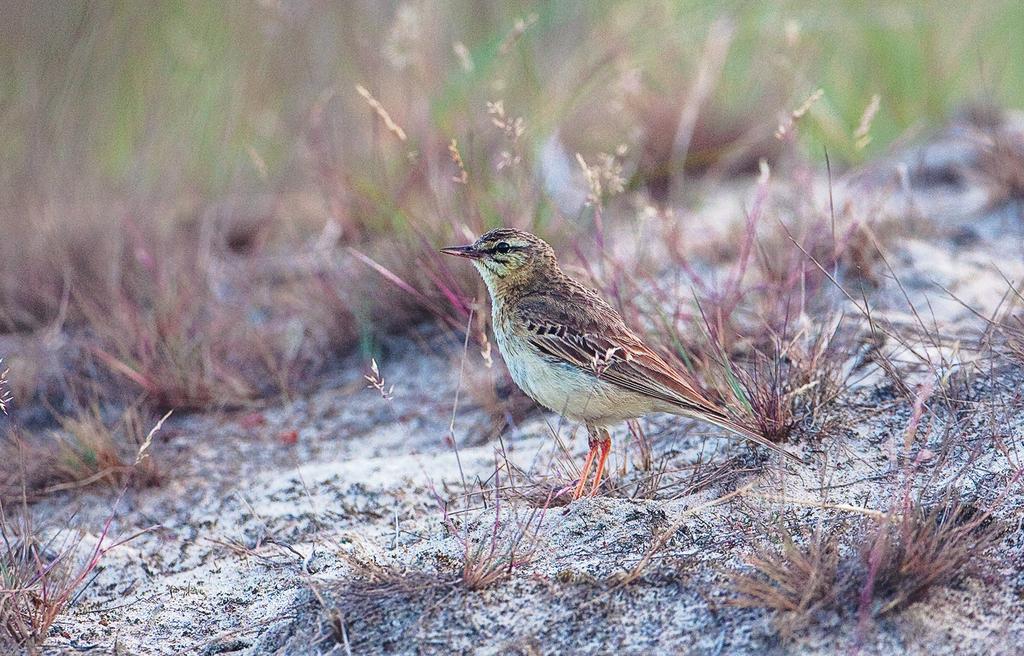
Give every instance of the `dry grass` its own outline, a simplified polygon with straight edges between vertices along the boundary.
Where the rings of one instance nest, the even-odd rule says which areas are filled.
[[[489,350],[483,288],[472,270],[440,256],[435,249],[500,224],[536,229],[565,254],[575,253],[620,307],[748,421],[781,441],[797,427],[817,423],[819,410],[834,395],[830,335],[789,330],[822,288],[820,276],[785,243],[766,208],[767,186],[758,190],[744,230],[722,242],[741,246],[726,283],[692,278],[699,306],[661,318],[650,307],[675,307],[692,297],[689,289],[643,289],[658,276],[650,261],[623,268],[614,253],[614,239],[636,214],[630,206],[658,202],[698,174],[750,173],[761,156],[800,155],[795,126],[782,141],[770,136],[776,120],[750,111],[750,97],[787,111],[806,95],[795,73],[809,46],[792,35],[789,25],[751,37],[742,21],[701,19],[716,27],[706,35],[684,21],[689,38],[649,25],[678,23],[660,10],[609,9],[586,18],[608,30],[563,61],[581,74],[578,87],[545,77],[523,54],[540,45],[538,32],[550,29],[548,14],[496,16],[490,28],[505,38],[437,53],[439,39],[425,39],[426,17],[421,8],[397,15],[338,7],[332,19],[387,36],[373,48],[346,43],[355,52],[329,81],[281,73],[295,66],[291,39],[269,38],[264,45],[280,89],[267,83],[268,71],[228,48],[225,57],[199,57],[227,82],[210,90],[182,82],[176,93],[144,75],[130,86],[147,118],[122,117],[121,135],[99,108],[110,93],[96,93],[26,60],[16,73],[62,101],[84,97],[84,136],[30,111],[39,103],[14,98],[0,120],[35,125],[19,152],[68,152],[66,160],[39,156],[3,179],[5,234],[28,235],[17,243],[7,239],[0,254],[19,275],[0,284],[0,326],[73,346],[63,379],[102,377],[102,413],[118,414],[141,393],[148,408],[204,409],[243,405],[261,397],[296,393],[334,362],[334,356],[361,347],[370,356],[380,335],[432,319],[451,331],[462,330],[470,311],[477,310],[471,333],[482,354]],[[798,237],[825,264],[871,276],[869,251],[845,248],[861,234],[851,219],[838,235],[817,209],[794,202],[792,214],[803,222]],[[107,35],[84,49],[85,62],[106,63],[167,60],[160,49],[110,35],[136,34],[137,16],[106,10],[80,17],[87,32]],[[726,58],[757,62],[779,54],[794,70],[758,81],[739,104],[719,94]],[[502,375],[470,388],[499,431],[531,411]],[[675,218],[663,221],[651,237],[668,245],[676,265],[691,273],[703,264],[685,243]],[[210,10],[209,20],[257,32],[285,18],[276,11]],[[667,50],[685,53],[698,33],[702,44],[691,71],[648,66]],[[159,34],[165,21],[197,47],[219,48],[162,14],[145,23]],[[535,147],[549,142],[563,145],[569,173],[559,172]],[[589,197],[589,205],[570,206],[555,197],[568,188]],[[179,116],[213,115],[200,135]],[[39,403],[48,391],[43,379],[19,404]],[[652,29],[657,37],[645,46],[626,36]],[[28,29],[16,35],[28,51],[38,49]],[[117,75],[100,75],[98,89],[117,87]],[[139,121],[168,128],[149,135],[137,131]],[[322,21],[291,17],[318,35]],[[154,163],[192,162],[158,174]],[[637,287],[648,309],[629,306]],[[22,6],[17,15],[30,23],[34,12]],[[264,98],[277,98],[282,108],[268,110]],[[119,56],[120,43],[139,57]],[[636,78],[636,61],[650,70]],[[60,30],[46,37],[62,44]]]
[[[866,570],[859,596],[861,618],[881,616],[900,609],[922,598],[931,590],[984,571],[1001,532],[999,524],[991,519],[991,510],[981,510],[968,501],[947,494],[946,498],[931,506],[914,503],[901,514],[888,516],[865,527],[861,560]]]
[[[114,491],[128,487],[141,488],[159,485],[164,481],[165,468],[168,464],[163,449],[157,448],[157,457],[151,457],[153,440],[162,425],[138,405],[132,405],[113,418],[106,416],[99,402],[95,400],[77,411],[57,416],[58,428],[30,435],[14,428],[7,432],[0,447],[4,462],[0,469],[0,499],[6,502],[26,496],[33,499],[39,496],[94,486],[106,486]]]
[[[596,491],[599,496],[624,499],[674,500],[692,495],[716,485],[726,485],[759,470],[743,466],[739,458],[729,458],[719,461],[706,459],[702,453],[694,462],[680,463],[669,445],[671,439],[679,436],[675,426],[666,427],[649,436],[639,421],[628,421],[629,436],[623,440],[613,439],[613,450],[606,467],[601,487]],[[499,454],[502,470],[507,472],[506,483],[498,489],[503,499],[511,503],[524,503],[531,507],[544,509],[568,505],[572,500],[572,493],[581,473],[583,458],[574,452],[571,442],[578,438],[579,431],[571,432],[567,441],[558,427],[549,425],[546,432],[556,448],[539,458],[530,469],[519,466],[508,457],[504,440],[499,437]]]
[[[150,455],[153,439],[170,413],[154,423],[148,432],[143,432],[143,417],[135,407],[129,410],[112,427],[103,421],[98,406],[94,405],[80,413],[62,420],[62,433],[52,436],[56,443],[38,451],[31,451],[17,433],[11,434],[5,446],[4,488],[0,499],[0,643],[12,651],[16,649],[32,654],[41,653],[51,628],[61,614],[74,604],[105,555],[110,551],[144,533],[147,529],[114,541],[108,540],[117,509],[131,481],[152,485],[159,475]],[[49,520],[40,526],[29,502],[32,495],[106,483],[120,491],[92,546],[85,545],[81,530]],[[65,476],[56,483],[51,477],[58,472]],[[20,483],[7,478],[21,475]],[[50,486],[41,490],[33,484]]]
[[[151,309],[122,297],[106,308],[88,308],[85,314],[95,341],[91,346],[92,355],[120,382],[136,387],[147,396],[155,407],[193,409],[240,402],[255,397],[256,389],[228,364],[232,348],[252,351],[251,347],[225,338],[232,325],[237,325],[241,318],[230,311],[219,310],[213,317],[206,318],[207,309],[216,305],[213,299],[195,294],[192,288],[178,284],[172,288],[156,293]]]
[[[54,482],[43,491],[47,493],[101,483],[117,490],[130,481],[138,488],[161,484],[163,475],[154,458],[139,459],[137,455],[152,435],[147,426],[153,426],[153,421],[136,407],[130,407],[113,423],[105,421],[97,403],[77,414],[59,417],[60,430],[51,433],[55,449]]]
[[[738,606],[771,610],[780,636],[790,640],[832,613],[859,624],[858,635],[863,637],[874,619],[892,613],[926,597],[931,591],[984,572],[1000,535],[999,524],[991,519],[991,511],[979,511],[972,503],[949,494],[942,500],[929,506],[918,500],[880,516],[866,516],[855,530],[824,529],[820,524],[814,530],[795,535],[781,528],[779,546],[760,546],[747,560],[748,570],[735,576],[733,584],[738,596],[731,602]]]
[[[386,640],[381,647],[386,650],[395,646],[392,641],[406,640],[429,615],[454,595],[475,594],[500,584],[531,561],[539,545],[538,540],[545,509],[532,508],[525,517],[505,517],[495,476],[494,505],[480,510],[468,506],[473,500],[487,499],[486,490],[467,494],[461,499],[467,506],[458,516],[445,510],[442,522],[446,530],[460,545],[461,557],[456,564],[438,555],[439,572],[404,570],[382,565],[370,559],[359,557],[339,548],[339,553],[352,571],[332,589],[310,581],[310,588],[319,606],[323,623],[318,640],[344,646],[346,650],[365,648],[368,639]]]
[[[3,547],[0,551],[0,573],[3,589],[0,599],[0,624],[3,628],[3,642],[7,649],[24,649],[30,653],[39,651],[52,624],[64,610],[92,567],[79,574],[73,570],[72,560],[76,545],[45,542],[33,528],[31,518],[26,509],[13,517],[9,515],[10,508],[0,507],[0,536],[3,540]]]
[[[983,337],[983,341],[1013,362],[1019,365],[1024,364],[1024,310],[1020,309],[1024,301],[1024,295],[1018,285],[1007,280],[1006,305],[997,315],[990,318],[986,318],[988,329]]]
[[[813,531],[805,529],[793,534],[782,524],[775,544],[759,546],[747,561],[749,569],[735,576],[736,605],[771,610],[779,634],[788,641],[831,616],[856,625],[856,642],[863,642],[877,618],[902,610],[934,590],[986,572],[1003,530],[993,515],[1005,500],[1019,491],[1020,468],[1011,461],[1010,475],[996,498],[979,499],[964,491],[963,478],[979,451],[970,432],[963,430],[963,406],[982,419],[980,430],[991,430],[993,437],[982,437],[983,448],[999,443],[997,426],[985,424],[984,417],[996,412],[1001,396],[990,390],[992,397],[966,404],[958,393],[971,393],[971,381],[919,385],[912,394],[904,378],[905,370],[891,361],[881,369],[908,392],[904,400],[909,416],[904,432],[892,438],[889,472],[884,477],[894,494],[881,511],[821,502],[821,507],[857,513],[860,523],[850,528],[850,522],[825,529],[821,518]],[[939,339],[922,322],[918,339],[927,342]],[[913,347],[909,337],[886,328],[906,348]],[[944,362],[928,372],[941,382]],[[940,434],[939,448],[933,451],[933,431]]]
[[[0,504],[0,624],[0,644],[11,653],[41,654],[51,628],[57,620],[77,599],[105,555],[111,550],[134,538],[134,536],[112,542],[108,538],[113,516],[108,517],[93,546],[85,546],[78,531],[67,527],[36,526],[26,500],[9,505]]]
[[[452,594],[457,588],[457,579],[418,572],[398,571],[367,559],[346,555],[345,559],[352,570],[352,578],[331,589],[311,581],[309,585],[322,617],[322,627],[313,641],[342,646],[348,651],[368,646],[368,640],[381,640],[380,626],[399,626],[398,634],[405,634],[413,628],[419,618]],[[378,647],[387,649],[392,642],[386,638]],[[396,636],[390,640],[400,639]]]
[[[770,186],[764,159],[799,176],[823,141],[850,163],[886,147],[902,128],[936,113],[964,90],[938,88],[933,80],[964,78],[962,64],[972,58],[976,50],[1002,51],[1002,36],[961,29],[959,11],[941,21],[922,10],[930,39],[870,16],[871,33],[849,57],[829,57],[866,20],[858,9],[829,14],[793,7],[794,19],[751,5],[727,17],[702,7],[610,5],[586,9],[570,19],[585,28],[572,47],[558,35],[568,19],[558,4],[479,13],[407,2],[395,11],[342,4],[319,13],[272,3],[139,12],[129,6],[40,11],[31,2],[12,5],[0,58],[15,90],[0,106],[0,126],[14,136],[0,151],[0,259],[13,274],[0,281],[0,330],[59,345],[63,403],[52,403],[51,424],[31,437],[18,414],[53,397],[33,376],[10,373],[27,388],[12,405],[5,370],[0,374],[0,410],[11,418],[0,499],[90,486],[156,485],[168,469],[137,454],[152,437],[143,428],[154,408],[204,411],[297,392],[336,362],[335,356],[360,348],[369,359],[381,334],[432,321],[451,334],[466,330],[482,362],[496,364],[473,378],[467,395],[486,410],[497,434],[534,409],[511,387],[488,340],[485,291],[472,269],[444,258],[436,247],[461,242],[497,224],[535,229],[581,267],[634,324],[739,418],[777,441],[836,433],[829,408],[850,384],[859,328],[839,316],[833,283],[869,289],[879,284],[884,256],[871,226],[841,210],[824,212],[799,183]],[[444,515],[463,552],[451,577],[394,574],[366,566],[339,627],[363,613],[383,622],[373,602],[401,594],[435,602],[449,590],[477,591],[500,584],[533,558],[541,521],[576,466],[563,445],[553,474],[519,473],[491,495],[464,489],[466,509]],[[917,500],[863,530],[870,551],[857,602],[869,615],[885,614],[962,574],[992,537],[964,501],[926,506]],[[790,616],[810,615],[835,601],[844,562],[832,537],[818,533],[785,537],[779,556],[764,551],[752,565],[762,575],[749,596]],[[632,427],[635,471],[610,475],[602,493],[632,498],[673,499],[743,474],[734,461],[675,469]],[[689,236],[703,228],[684,210],[697,175],[713,178],[763,171],[742,221],[734,232],[695,246]],[[1024,197],[1020,143],[995,139],[978,168],[1006,203]],[[27,541],[8,544],[12,589],[38,585],[40,564],[73,590],[75,575]],[[902,57],[906,44],[943,43],[972,57]],[[1008,314],[1003,324],[1008,352],[1024,362],[1020,315]],[[21,641],[40,636],[51,612],[14,625]],[[510,518],[503,501],[524,493],[535,501],[526,518]],[[935,397],[952,406],[969,381],[947,377]],[[890,358],[878,362],[908,402],[915,396]],[[895,71],[885,89],[858,73],[884,65]],[[66,593],[21,609],[66,607]],[[553,163],[537,147],[557,143],[563,159]],[[1019,25],[1018,14],[999,7],[1000,25]],[[74,397],[86,379],[97,382],[86,402]],[[875,338],[892,328],[861,318]],[[837,81],[808,97],[808,81]],[[922,80],[930,93],[903,89],[906,80]],[[232,46],[248,35],[262,35],[248,49]]]
[[[640,268],[624,277],[638,281],[636,286],[625,291],[606,284],[635,324],[651,326],[650,335],[713,396],[718,397],[733,410],[736,419],[761,431],[769,440],[786,441],[797,428],[809,434],[827,433],[829,419],[823,411],[845,390],[856,367],[850,357],[860,347],[859,324],[843,316],[835,288],[840,272],[856,268],[858,279],[872,275],[865,261],[849,262],[849,247],[863,231],[860,223],[847,215],[835,218],[811,205],[788,208],[790,185],[772,185],[765,169],[743,223],[721,237],[721,244],[734,244],[727,263],[715,278],[703,273],[708,267],[677,248],[671,261],[687,277],[683,285],[649,285],[653,273]],[[784,225],[775,217],[786,212],[794,225]]]
[[[849,583],[840,579],[848,574],[840,572],[842,532],[832,528],[826,529],[820,524],[805,534],[792,535],[785,527],[780,527],[781,543],[779,547],[760,546],[746,562],[754,572],[738,576],[733,582],[738,597],[731,602],[741,607],[770,609],[775,615],[775,624],[781,638],[790,639],[808,626],[821,611],[834,608],[840,603],[840,596],[849,592]]]
[[[609,578],[609,582],[616,588],[624,587],[633,583],[642,577],[654,561],[660,557],[688,517],[715,506],[726,503],[737,497],[747,495],[756,483],[752,482],[710,500],[704,501],[686,509],[677,516],[674,522],[657,534],[654,538],[650,546],[630,569],[618,572]]]
[[[1024,315],[1016,314],[1006,318],[1005,343],[1008,351],[1018,363],[1024,364]]]
[[[456,537],[462,548],[460,584],[468,590],[475,591],[488,588],[505,580],[517,570],[530,563],[539,545],[539,537],[545,514],[551,502],[550,495],[547,503],[529,509],[524,516],[520,516],[513,507],[511,515],[503,511],[501,480],[500,475],[501,467],[497,467],[491,480],[494,487],[489,504],[487,491],[482,489],[477,492],[469,492],[462,496],[463,507],[457,514],[450,511],[450,503],[444,504],[443,522],[450,534]],[[481,511],[469,506],[476,500],[482,501],[484,506]],[[485,529],[481,531],[478,526],[483,517]]]
[[[1006,118],[998,108],[989,107],[982,110],[976,110],[975,116],[968,117],[980,133],[976,136],[983,144],[976,167],[977,173],[988,188],[990,206],[997,207],[1007,204],[1015,204],[1019,207],[1024,200],[1024,136],[1012,129],[1007,129]],[[981,111],[988,115],[981,119],[976,114]]]
[[[798,328],[785,327],[783,335],[774,337],[771,350],[766,353],[756,348],[747,361],[725,362],[726,377],[724,383],[715,387],[731,406],[743,410],[738,416],[773,442],[787,441],[798,427],[804,434],[819,439],[835,429],[827,410],[848,385],[853,369],[850,364],[853,348],[850,331],[841,332],[843,328],[841,316],[812,322],[806,321]]]

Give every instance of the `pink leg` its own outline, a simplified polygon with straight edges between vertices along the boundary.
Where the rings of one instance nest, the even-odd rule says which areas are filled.
[[[607,458],[611,447],[611,441],[610,436],[606,431],[602,430],[605,437],[599,444],[601,450],[594,481],[590,490],[590,496],[594,496],[600,485]]]
[[[582,495],[584,487],[594,461],[598,448],[598,444],[592,444],[581,473],[579,481],[575,489],[573,500],[579,499]]]

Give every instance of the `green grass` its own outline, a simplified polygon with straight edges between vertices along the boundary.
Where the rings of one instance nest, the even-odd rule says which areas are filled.
[[[710,22],[727,15],[735,22],[735,36],[712,105],[727,115],[748,116],[761,98],[780,95],[793,108],[815,87],[825,89],[807,145],[815,153],[825,144],[839,157],[854,161],[877,153],[911,126],[936,123],[965,100],[982,98],[1013,106],[1024,105],[1024,47],[1015,36],[1024,30],[1024,7],[1015,2],[990,1],[959,6],[945,3],[748,3],[523,3],[484,5],[468,2],[411,4],[422,8],[412,21],[418,32],[407,68],[389,64],[393,12],[379,4],[274,8],[256,3],[22,3],[9,7],[0,42],[0,119],[8,129],[0,153],[7,176],[20,176],[36,161],[73,184],[88,184],[115,192],[129,189],[216,195],[234,190],[295,183],[309,113],[328,88],[337,91],[331,118],[346,164],[358,177],[369,163],[401,165],[401,160],[375,154],[368,112],[352,91],[354,83],[364,83],[412,129],[409,150],[422,149],[422,120],[442,135],[466,136],[485,100],[504,96],[512,110],[525,117],[535,142],[568,116],[605,99],[618,70],[637,66],[654,89],[673,87],[693,74]],[[849,137],[874,93],[883,98],[867,151],[858,153]],[[508,54],[499,52],[518,16],[538,16]],[[467,46],[475,68],[465,72],[451,49],[456,40]],[[262,181],[250,153],[257,153],[269,175]]]

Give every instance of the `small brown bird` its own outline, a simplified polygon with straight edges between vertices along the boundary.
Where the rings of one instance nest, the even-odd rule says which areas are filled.
[[[502,228],[489,231],[470,245],[441,249],[445,253],[471,259],[485,282],[492,300],[492,321],[497,343],[514,381],[529,396],[547,408],[587,426],[590,450],[573,498],[580,498],[596,456],[597,469],[589,494],[598,490],[611,444],[607,426],[653,412],[665,412],[707,421],[795,460],[800,459],[729,418],[723,408],[700,393],[626,326],[620,315],[594,292],[561,271],[552,247],[535,235],[517,229]]]

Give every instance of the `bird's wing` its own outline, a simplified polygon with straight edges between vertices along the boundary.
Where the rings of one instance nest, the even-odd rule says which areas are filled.
[[[564,324],[534,321],[524,323],[529,341],[546,356],[578,367],[602,379],[634,392],[694,411],[714,411],[715,405],[705,398],[660,358],[638,340],[625,334],[612,335],[574,330]]]
[[[630,331],[609,306],[602,304],[601,310],[611,312],[611,316],[592,317],[584,313],[573,313],[564,306],[558,307],[551,301],[533,301],[520,303],[518,322],[531,344],[547,357],[570,364],[591,372],[597,377],[639,394],[654,398],[677,407],[680,413],[707,421],[795,460],[800,459],[762,436],[730,419],[720,406],[703,395],[696,388]]]
[[[577,302],[567,302],[539,296],[527,299],[518,304],[516,325],[520,326],[528,340],[545,355],[591,372],[597,377],[630,390],[694,412],[721,413],[716,406],[629,330],[616,312],[602,300],[589,293]]]

